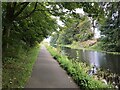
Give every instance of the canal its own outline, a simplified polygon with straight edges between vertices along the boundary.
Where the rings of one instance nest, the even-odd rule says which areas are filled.
[[[99,68],[103,68],[101,69],[106,70],[108,69],[113,73],[119,74],[120,76],[120,65],[119,67],[120,63],[120,55],[111,54],[95,51],[90,50],[78,49],[73,49],[66,47],[61,47],[63,53],[67,55],[70,59],[72,59],[76,60],[76,59],[80,61],[80,62],[84,62],[88,64],[89,65],[95,65]]]

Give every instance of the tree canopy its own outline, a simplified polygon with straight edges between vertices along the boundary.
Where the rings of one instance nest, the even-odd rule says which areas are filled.
[[[72,19],[79,20],[79,13],[78,15],[75,11],[75,9],[79,8],[83,8],[83,9],[88,15],[94,19],[96,19],[99,17],[103,18],[102,17],[104,16],[103,9],[100,7],[99,6],[100,3],[77,2],[46,2],[42,3],[38,2],[5,2],[3,3],[2,4],[2,13],[3,37],[3,53],[5,49],[9,48],[9,46],[13,46],[17,44],[15,43],[20,43],[18,46],[22,44],[24,46],[33,46],[37,43],[41,42],[44,38],[46,38],[52,34],[52,32],[56,32],[59,27],[55,18],[54,18],[51,16],[60,17],[60,20],[64,22],[65,24],[69,24],[74,21],[67,17],[75,17]],[[76,25],[76,21],[75,24],[72,26]],[[69,26],[71,26],[70,24]],[[76,35],[75,37],[77,37]],[[100,19],[99,20],[100,22]],[[68,31],[69,33],[69,30]],[[77,38],[76,39],[77,41]]]
[[[59,44],[57,43],[62,44],[71,44],[75,41],[76,42],[80,42],[85,41],[92,38],[93,36],[93,31],[91,30],[92,26],[92,25],[88,17],[86,16],[81,16],[80,19],[77,19],[73,17],[67,19],[69,20],[66,20],[70,22],[67,22],[65,27],[60,29],[62,30],[58,33],[60,34],[57,34],[55,33],[52,38],[51,43],[52,44]]]
[[[106,18],[104,24],[102,25],[100,31],[101,29],[101,34],[104,36],[100,39],[104,42],[103,48],[108,51],[116,51],[120,52],[120,2],[111,2],[113,3],[108,3],[107,2],[105,11],[106,13]]]
[[[85,12],[85,16],[84,18],[81,18],[80,15],[76,14],[75,14],[74,10],[72,13],[70,13],[69,12],[69,16],[64,16],[63,21],[65,22],[65,26],[62,31],[61,31],[59,35],[58,34],[54,35],[56,39],[56,35],[58,39],[58,40],[52,38],[51,43],[53,39],[54,40],[55,40],[61,44],[70,44],[75,41],[78,42],[84,41],[92,38],[93,34],[90,29],[91,29],[91,27],[95,28],[97,27],[95,23],[96,20],[98,25],[101,32],[101,35],[100,42],[102,42],[102,44],[101,46],[103,50],[108,51],[115,51],[119,52],[120,51],[119,46],[120,48],[120,37],[119,32],[120,34],[119,28],[120,28],[119,24],[120,18],[120,2],[101,2],[99,3],[80,3],[79,7],[83,8],[84,12]],[[90,22],[89,23],[89,19],[85,18],[86,17],[91,18]],[[69,17],[74,16],[73,17],[72,19]],[[71,14],[72,14],[71,16],[70,15]]]

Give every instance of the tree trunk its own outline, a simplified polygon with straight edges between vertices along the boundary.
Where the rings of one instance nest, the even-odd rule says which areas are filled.
[[[10,35],[10,28],[8,28],[7,33],[7,39],[9,39]],[[6,48],[9,48],[9,43],[7,42]]]
[[[3,49],[8,49],[9,47],[9,43],[10,31],[11,27],[8,25],[4,27],[3,34],[3,39],[6,39],[4,40],[6,41],[3,40]]]

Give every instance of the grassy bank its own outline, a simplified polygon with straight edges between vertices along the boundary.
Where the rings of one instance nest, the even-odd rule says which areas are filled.
[[[72,61],[74,60],[69,60],[67,57],[67,56],[60,55],[60,53],[58,53],[56,49],[52,47],[47,47],[52,56],[56,59],[57,59],[57,60],[63,69],[64,68],[67,72],[73,79],[78,85],[78,87],[79,85],[81,89],[87,89],[89,90],[95,88],[109,88],[109,86],[104,84],[104,83],[96,79],[92,76],[89,76],[87,72],[88,71],[88,67],[83,63]]]
[[[89,47],[85,49],[92,50],[102,52],[110,54],[113,54],[120,55],[120,52],[114,52],[104,51],[102,48],[103,43],[101,42],[97,42],[97,43],[90,47]]]
[[[25,85],[28,79],[31,74],[31,73],[33,66],[33,65],[35,62],[36,61],[40,46],[35,46],[37,47],[34,47],[28,50],[27,52],[23,49],[20,50],[17,56],[18,57],[7,57],[3,58],[3,68],[2,79],[3,83],[2,84],[3,88],[23,88]]]
[[[114,52],[104,51],[101,46],[103,44],[100,42],[97,43],[92,46],[86,47],[80,47],[80,44],[79,46],[77,42],[77,44],[67,45],[62,45],[60,46],[68,47],[74,49],[80,49],[89,50],[101,52],[105,53],[112,54],[120,55],[120,52]]]

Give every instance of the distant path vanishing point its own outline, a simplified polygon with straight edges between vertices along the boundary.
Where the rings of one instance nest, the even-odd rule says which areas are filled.
[[[40,52],[38,56],[38,58],[33,68],[32,74],[25,87],[26,88],[79,88],[74,82],[67,74],[66,71],[61,68],[56,60],[52,58],[52,57],[48,51],[45,46],[41,46],[41,48]]]

